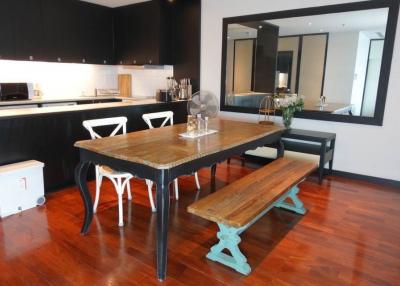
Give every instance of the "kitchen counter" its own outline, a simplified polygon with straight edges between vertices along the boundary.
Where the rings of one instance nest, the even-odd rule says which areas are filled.
[[[31,116],[47,114],[56,113],[71,112],[75,112],[89,110],[104,109],[122,107],[126,107],[143,105],[162,104],[166,104],[162,102],[158,102],[154,99],[139,99],[141,100],[127,99],[129,100],[118,102],[100,103],[84,104],[68,106],[56,106],[36,108],[26,108],[10,109],[0,110],[0,119]],[[86,98],[83,100],[91,100]],[[65,101],[70,103],[72,101]],[[96,99],[100,99],[98,96]],[[107,99],[111,99],[109,96]],[[113,97],[117,100],[118,98]]]
[[[186,122],[187,114],[187,101],[165,103],[157,102],[153,99],[145,99],[143,100],[134,100],[123,102],[117,102],[86,104],[81,104],[70,106],[59,106],[36,108],[23,108],[7,110],[0,110],[0,166],[8,164],[30,160],[36,160],[44,163],[44,182],[46,192],[58,190],[66,186],[74,184],[74,170],[79,161],[79,150],[73,146],[76,141],[90,139],[90,134],[82,125],[83,120],[124,116],[128,118],[127,127],[127,132],[133,132],[149,128],[141,116],[146,113],[169,111],[174,111],[174,123],[177,124]],[[97,130],[101,136],[108,136],[111,131],[106,128]],[[93,172],[89,172],[89,177],[93,178]]]
[[[309,111],[314,111],[330,113],[337,114],[346,114],[348,115],[352,108],[352,104],[332,103],[327,103],[323,106],[318,106],[317,104],[309,103],[305,103],[304,108],[304,110]]]
[[[2,106],[25,105],[29,105],[49,103],[56,103],[79,102],[90,101],[113,100],[135,101],[145,99],[150,99],[152,98],[141,97],[143,98],[138,98],[114,96],[80,96],[78,97],[64,98],[52,99],[48,98],[34,97],[33,99],[27,100],[2,101],[0,101],[0,107]]]

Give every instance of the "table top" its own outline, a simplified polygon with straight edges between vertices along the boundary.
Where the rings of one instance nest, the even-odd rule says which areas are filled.
[[[315,131],[310,130],[296,129],[291,128],[286,130],[282,136],[284,138],[303,140],[317,142],[327,142],[332,140],[336,138],[336,134],[334,133]]]
[[[277,126],[218,119],[211,119],[209,125],[209,129],[215,129],[219,132],[195,139],[182,138],[178,134],[186,132],[186,124],[181,124],[154,129],[150,129],[121,135],[93,140],[80,141],[75,143],[75,147],[84,149],[110,157],[127,161],[146,165],[158,169],[167,169],[213,154],[277,133],[285,131],[283,127]]]

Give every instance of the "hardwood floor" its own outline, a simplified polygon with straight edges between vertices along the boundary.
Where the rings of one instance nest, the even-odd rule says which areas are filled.
[[[119,228],[117,224],[118,216],[116,195],[110,183],[106,182],[103,187],[98,212],[86,237],[79,234],[83,216],[83,207],[78,191],[73,188],[47,196],[47,203],[43,206],[0,220],[0,285],[170,285],[366,285],[400,285],[400,190],[338,177],[327,177],[321,186],[317,184],[317,178],[313,177],[302,183],[300,197],[309,211],[304,217],[279,209],[274,209],[243,234],[241,248],[248,258],[253,271],[249,276],[245,277],[226,267],[206,259],[205,255],[216,240],[216,225],[187,213],[186,208],[193,201],[253,171],[252,165],[241,166],[239,161],[233,159],[230,165],[223,163],[219,165],[214,186],[210,183],[210,172],[208,168],[199,172],[202,189],[199,194],[196,190],[193,177],[180,178],[180,201],[171,200],[168,267],[168,277],[164,284],[155,279],[155,237],[156,215],[151,213],[144,181],[134,180],[132,184],[134,193],[132,204],[124,203],[125,227]],[[94,192],[94,183],[89,186]]]

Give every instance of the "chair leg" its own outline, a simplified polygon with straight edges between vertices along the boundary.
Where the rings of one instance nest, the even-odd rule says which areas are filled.
[[[127,186],[127,190],[128,200],[131,201],[132,199],[131,188],[130,183],[130,179],[125,179],[127,180],[126,184]]]
[[[198,174],[196,171],[194,174],[196,185],[198,190],[200,190],[201,187],[200,186],[199,177],[198,179]]]
[[[149,180],[146,180],[146,184],[147,184],[149,200],[151,205],[152,212],[156,212],[156,208],[154,203],[152,191],[153,182]]]
[[[97,174],[96,179],[96,191],[95,200],[93,208],[93,212],[96,213],[98,204],[99,203],[99,199],[101,188],[101,187],[103,176],[102,176],[99,174]]]
[[[179,200],[179,190],[178,185],[178,181],[177,177],[174,181],[174,187],[176,200]]]
[[[119,221],[118,225],[121,227],[124,225],[123,220],[123,204],[122,199],[123,191],[123,186],[121,180],[121,178],[118,178],[117,185],[118,202],[119,216]]]

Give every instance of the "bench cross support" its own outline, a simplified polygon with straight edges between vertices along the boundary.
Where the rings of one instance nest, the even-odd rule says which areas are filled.
[[[297,195],[299,191],[299,189],[297,186],[293,186],[283,197],[282,195],[282,200],[279,200],[275,205],[275,207],[282,208],[288,210],[304,215],[306,211],[302,202],[298,197]],[[291,204],[285,201],[288,197],[291,201],[292,199],[293,204]]]
[[[219,242],[211,248],[211,250],[206,257],[211,260],[219,262],[225,265],[234,269],[238,272],[247,275],[251,272],[251,268],[247,262],[247,258],[243,255],[238,246],[241,241],[240,234],[243,228],[236,228],[227,226],[223,224],[218,224],[220,230],[217,234],[218,239],[219,237]],[[229,250],[231,256],[221,252],[225,249]]]
[[[299,188],[294,186],[277,200],[276,202],[268,207],[250,222],[244,226],[237,228],[220,223],[218,225],[220,230],[217,234],[219,241],[216,245],[212,246],[206,257],[212,261],[216,261],[229,267],[234,269],[241,274],[248,275],[251,271],[251,267],[247,262],[247,258],[240,250],[238,245],[241,241],[240,234],[250,227],[252,225],[260,218],[273,208],[276,207],[286,209],[303,215],[307,212],[303,204],[297,195]],[[228,255],[222,251],[227,248],[231,255]],[[291,200],[293,204],[286,202],[287,198]]]

